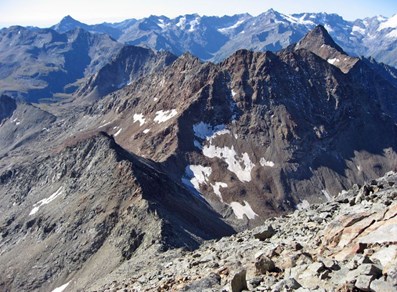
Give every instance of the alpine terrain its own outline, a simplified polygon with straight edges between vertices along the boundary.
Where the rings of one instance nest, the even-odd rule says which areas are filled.
[[[260,16],[238,15],[224,18],[189,16],[172,19],[153,16],[143,20],[130,20],[117,24],[85,25],[68,17],[54,27],[46,29],[13,27],[0,30],[0,242],[0,291],[288,291],[293,290],[392,291],[397,288],[396,202],[397,162],[397,73],[393,61],[377,62],[376,58],[356,57],[354,42],[343,42],[342,31],[349,33],[349,23],[335,15],[309,14],[288,16],[270,10]],[[361,23],[374,23],[376,33],[393,32],[386,19],[366,19]],[[364,54],[374,55],[365,41],[365,33],[373,28],[368,24],[361,29]],[[339,35],[334,39],[328,32],[329,25],[315,25],[325,20],[334,21],[330,33]],[[378,53],[386,58],[384,47],[377,45]],[[260,31],[262,35],[257,41],[252,36]],[[272,38],[273,51],[266,50]]]
[[[57,24],[52,27],[56,31],[63,33],[79,27],[91,32],[106,34],[123,43],[147,47],[157,50],[165,50],[180,55],[187,51],[203,60],[221,61],[239,49],[248,49],[258,51],[277,51],[299,41],[305,34],[319,24],[323,24],[335,40],[350,54],[356,56],[372,56],[377,60],[393,66],[397,65],[396,57],[397,29],[397,14],[389,18],[380,16],[348,21],[336,14],[318,13],[306,13],[287,15],[271,9],[257,16],[246,14],[219,17],[211,16],[201,16],[197,14],[182,15],[172,19],[162,16],[152,16],[141,19],[129,19],[119,23],[105,23],[94,25],[87,25],[75,20],[70,16],[64,18]]]

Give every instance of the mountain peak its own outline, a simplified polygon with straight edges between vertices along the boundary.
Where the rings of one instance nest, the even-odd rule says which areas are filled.
[[[52,29],[62,33],[72,30],[76,28],[83,28],[87,30],[88,30],[88,26],[85,24],[80,22],[69,15],[63,17],[61,21],[57,24],[52,27]]]
[[[69,15],[65,16],[61,21],[73,21],[74,20],[75,22],[75,19]]]
[[[354,65],[359,59],[351,57],[337,44],[335,42],[323,25],[317,25],[314,29],[310,31],[307,35],[294,46],[294,50],[305,49],[310,51],[325,60],[329,63],[339,68],[342,72],[347,73]]]
[[[346,54],[340,46],[335,43],[335,42],[326,29],[323,25],[317,25],[314,29],[309,32],[297,45],[297,48],[316,49],[318,49],[325,45],[343,54]]]
[[[73,16],[68,15],[64,17],[63,17],[59,24],[61,25],[70,24],[83,24],[72,17]]]

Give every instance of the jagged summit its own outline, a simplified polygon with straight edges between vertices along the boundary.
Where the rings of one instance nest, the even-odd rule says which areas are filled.
[[[310,51],[327,61],[331,64],[339,68],[342,72],[347,73],[354,65],[358,60],[358,58],[354,58],[349,56],[333,39],[323,25],[318,25],[312,30],[308,34],[295,45],[292,47],[296,50],[301,49],[305,49]]]
[[[62,19],[60,23],[71,22],[76,22],[80,23],[79,21],[75,20],[72,16],[68,15],[63,18]]]
[[[312,30],[298,43],[298,47],[303,47],[307,48],[316,49],[320,48],[324,45],[334,49],[339,52],[343,54],[346,54],[341,47],[337,44],[335,42],[323,25],[318,25]]]
[[[69,15],[67,15],[57,24],[51,27],[53,29],[57,31],[62,33],[67,31],[72,30],[76,28],[81,28],[87,30],[89,30],[89,25],[83,23],[79,21],[78,21]]]
[[[53,26],[54,29],[64,32],[62,28],[65,23],[65,29],[70,29],[69,25],[83,27],[92,32],[109,34],[115,39],[121,42],[148,47],[157,50],[167,50],[176,55],[180,55],[187,51],[191,51],[201,59],[216,62],[221,62],[235,51],[242,48],[264,51],[268,50],[277,51],[297,42],[309,31],[321,23],[326,28],[337,44],[341,46],[346,53],[356,56],[373,56],[379,61],[395,66],[397,61],[396,54],[397,28],[394,24],[395,17],[386,18],[382,17],[376,17],[347,21],[337,14],[315,13],[284,14],[271,9],[256,16],[245,14],[218,17],[214,16],[182,15],[172,18],[152,15],[141,19],[131,19],[118,23],[106,23],[91,25],[85,25],[67,16],[57,25]],[[321,35],[321,28],[318,29]]]

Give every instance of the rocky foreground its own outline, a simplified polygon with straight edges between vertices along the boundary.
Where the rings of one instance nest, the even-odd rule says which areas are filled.
[[[156,258],[136,259],[124,268],[124,273],[128,267],[131,274],[128,278],[118,279],[116,274],[104,280],[110,282],[90,291],[283,291],[397,291],[397,173],[389,172],[384,177],[370,182],[361,187],[356,184],[351,190],[342,192],[334,199],[324,204],[312,205],[283,217],[266,220],[262,226],[220,239],[206,242],[198,249],[192,252],[187,252],[180,249],[159,253]]]

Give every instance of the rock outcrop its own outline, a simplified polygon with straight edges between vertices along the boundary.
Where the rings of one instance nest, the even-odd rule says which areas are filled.
[[[193,196],[183,187],[172,182],[155,164],[127,153],[116,144],[113,139],[105,134],[100,134],[91,138],[76,142],[57,153],[50,153],[46,158],[39,158],[27,167],[14,169],[0,176],[0,191],[3,195],[0,200],[1,225],[0,268],[0,291],[41,291],[59,286],[77,274],[80,279],[69,286],[76,290],[90,286],[98,279],[106,276],[132,257],[155,258],[156,254],[171,248],[181,248],[190,249],[197,248],[202,241],[234,233],[233,229],[227,224],[201,199]]]
[[[99,127],[110,134],[114,134],[117,142],[129,151],[161,163],[175,181],[184,183],[193,193],[200,194],[222,215],[234,220],[236,228],[253,226],[263,218],[291,211],[303,203],[319,203],[330,199],[342,190],[370,178],[378,177],[395,168],[397,143],[396,136],[396,120],[393,114],[397,91],[392,77],[387,79],[364,60],[349,57],[345,66],[336,66],[312,52],[324,45],[330,54],[343,52],[332,40],[323,27],[318,27],[302,41],[303,47],[291,47],[276,54],[269,52],[264,53],[239,50],[220,64],[203,63],[189,54],[183,55],[162,71],[145,77],[104,98],[88,110],[88,116],[96,121],[94,131]]]
[[[298,210],[289,215],[278,218],[272,218],[265,221],[264,226],[272,226],[275,231],[274,235],[263,240],[256,235],[263,232],[261,227],[218,240],[206,242],[197,251],[177,255],[165,254],[157,263],[157,268],[151,266],[136,272],[122,281],[113,282],[90,291],[158,291],[241,291],[382,291],[395,291],[397,287],[396,275],[397,249],[396,231],[397,225],[397,174],[391,172],[379,179],[368,182],[361,186],[355,185],[352,189],[342,192],[333,200],[324,204],[312,205],[308,209]]]

